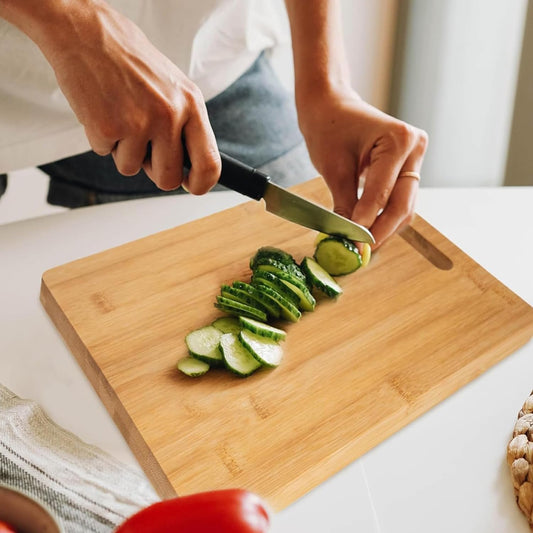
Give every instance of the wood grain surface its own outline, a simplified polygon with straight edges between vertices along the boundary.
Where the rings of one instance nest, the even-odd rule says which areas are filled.
[[[313,253],[315,233],[266,213],[262,203],[252,201],[199,220],[49,270],[42,276],[41,301],[117,424],[160,496],[165,497],[229,487],[244,487],[266,498],[274,509],[282,509],[520,347],[533,336],[533,309],[418,216],[402,235],[396,235],[374,255],[369,266],[338,280],[345,292],[336,300],[320,299],[314,312],[304,314],[299,322],[282,325],[288,332],[283,363],[275,370],[261,370],[245,380],[222,370],[213,370],[201,378],[189,378],[176,371],[176,360],[186,355],[185,334],[222,315],[212,306],[221,283],[249,279],[249,259],[260,245],[280,246],[298,259]],[[329,192],[320,178],[293,188],[300,194],[330,208]]]

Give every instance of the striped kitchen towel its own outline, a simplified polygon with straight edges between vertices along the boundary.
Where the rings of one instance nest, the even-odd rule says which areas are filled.
[[[20,398],[0,384],[0,483],[21,491],[43,502],[54,514],[65,533],[109,532],[139,509],[147,506],[159,499],[149,482],[141,472],[121,463],[96,447],[86,444],[73,434],[56,425],[35,402]]]

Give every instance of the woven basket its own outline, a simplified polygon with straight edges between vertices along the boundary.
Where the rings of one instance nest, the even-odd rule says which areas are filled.
[[[518,506],[527,518],[531,529],[533,532],[533,391],[525,402],[518,415],[518,419],[515,425],[512,439],[509,443],[507,449],[507,461],[509,465]]]

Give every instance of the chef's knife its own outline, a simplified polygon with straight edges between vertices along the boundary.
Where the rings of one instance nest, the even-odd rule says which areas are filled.
[[[222,165],[221,175],[218,183],[228,188],[258,201],[264,199],[267,211],[295,223],[327,234],[342,236],[354,241],[369,243],[375,243],[374,237],[368,229],[287,190],[273,183],[268,175],[225,154],[221,153]],[[190,163],[186,160],[186,166],[190,167]]]

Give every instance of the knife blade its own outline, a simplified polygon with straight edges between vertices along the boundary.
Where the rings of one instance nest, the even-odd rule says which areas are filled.
[[[374,237],[368,229],[319,205],[293,193],[272,182],[268,175],[225,154],[221,153],[222,167],[219,183],[224,186],[258,201],[264,200],[267,211],[295,223],[326,234],[342,236],[351,240],[366,243],[375,243]]]

